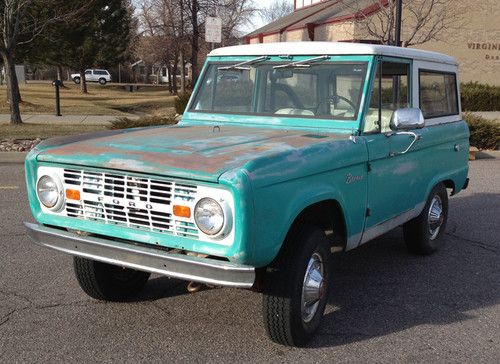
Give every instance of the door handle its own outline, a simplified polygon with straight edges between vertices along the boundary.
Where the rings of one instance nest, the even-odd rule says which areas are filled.
[[[401,152],[397,152],[391,151],[389,154],[390,158],[396,155],[400,155],[405,154],[409,151],[418,140],[422,139],[422,136],[414,132],[408,131],[399,131],[401,132],[390,133],[385,135],[388,137],[396,135],[407,135],[412,137],[413,139],[409,145],[405,150]]]

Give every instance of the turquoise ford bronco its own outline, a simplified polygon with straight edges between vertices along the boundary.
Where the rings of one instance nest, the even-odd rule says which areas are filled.
[[[51,139],[40,143],[26,158],[26,175],[29,200],[36,223],[25,223],[29,236],[38,244],[73,255],[75,276],[83,290],[94,299],[122,301],[138,295],[152,272],[192,282],[191,289],[198,284],[246,288],[262,292],[264,324],[271,339],[286,345],[303,345],[316,333],[325,310],[332,280],[332,252],[350,250],[402,225],[405,243],[411,252],[424,255],[434,252],[441,245],[448,214],[448,192],[452,195],[467,187],[469,131],[461,116],[457,61],[445,55],[413,49],[365,44],[307,42],[246,45],[216,49],[209,54],[181,122],[173,126],[131,129]]]

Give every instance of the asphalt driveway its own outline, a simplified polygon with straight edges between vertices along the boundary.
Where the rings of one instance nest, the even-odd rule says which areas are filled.
[[[103,303],[88,298],[80,289],[73,275],[71,257],[32,245],[22,227],[22,221],[32,221],[26,198],[22,165],[17,163],[0,163],[0,363],[27,362],[112,362],[309,362],[427,362],[499,363],[500,357],[500,158],[471,162],[471,183],[469,189],[450,199],[450,217],[444,247],[431,257],[416,257],[407,253],[398,229],[358,249],[335,257],[333,294],[320,333],[308,348],[298,349],[276,345],[267,339],[262,323],[260,295],[249,291],[217,288],[193,294],[186,293],[184,282],[156,276],[151,279],[139,301],[131,303]]]

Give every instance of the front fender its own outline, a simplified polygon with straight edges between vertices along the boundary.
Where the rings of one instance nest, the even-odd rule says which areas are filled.
[[[335,200],[341,207],[346,229],[347,237],[356,236],[362,232],[364,221],[366,205],[366,166],[360,164],[288,181],[281,183],[259,188],[254,191],[255,220],[254,229],[254,263],[256,267],[268,265],[279,252],[289,230],[300,213],[313,204],[324,201]],[[349,174],[363,177],[355,183],[346,184],[346,177]]]

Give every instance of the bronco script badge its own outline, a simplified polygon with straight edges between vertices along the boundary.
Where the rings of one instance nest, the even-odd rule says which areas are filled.
[[[347,174],[345,183],[347,184],[351,184],[362,180],[363,178],[363,176],[361,175],[353,175],[350,173],[348,174]]]

